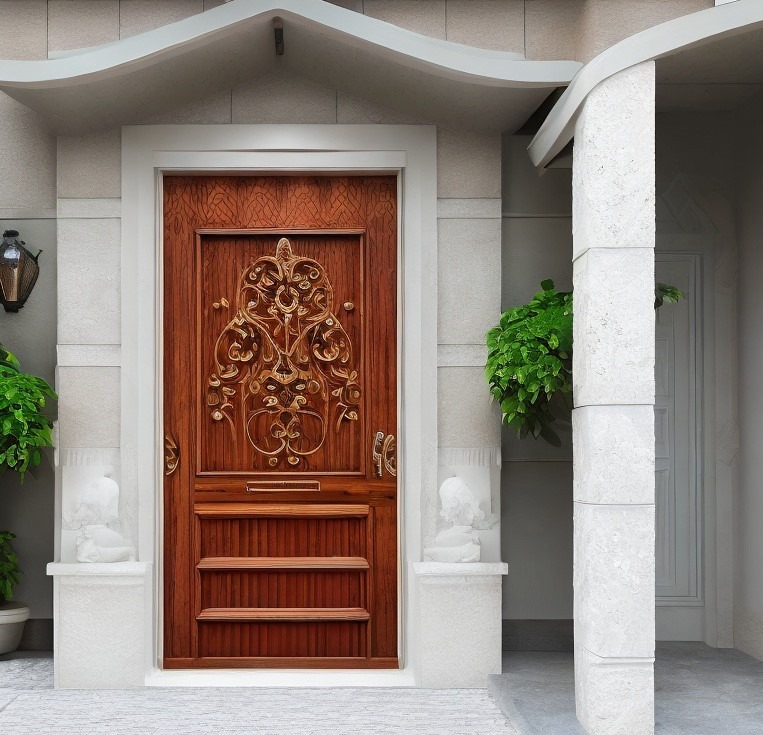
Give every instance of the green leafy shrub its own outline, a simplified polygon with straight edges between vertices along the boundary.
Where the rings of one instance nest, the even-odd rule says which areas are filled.
[[[569,409],[569,395],[572,391],[573,303],[572,292],[557,292],[551,279],[541,282],[541,289],[528,304],[510,309],[502,314],[499,324],[487,333],[488,358],[485,372],[492,396],[500,404],[503,422],[516,429],[521,439],[530,436],[543,439],[554,446],[561,446],[561,441],[551,426],[558,417],[553,411],[565,410],[558,397],[565,398]],[[666,302],[676,302],[685,296],[678,288],[662,283],[656,283],[654,309],[660,308]]]
[[[655,297],[654,308],[657,309],[661,307],[665,302],[672,303],[677,303],[680,299],[685,297],[685,295],[682,291],[675,287],[670,285],[658,282],[655,288]]]
[[[42,413],[48,398],[56,398],[53,389],[41,378],[21,372],[17,359],[0,345],[0,476],[10,469],[17,472],[22,482],[28,470],[40,464],[42,457],[41,449],[52,446],[52,420]]]
[[[486,376],[493,396],[500,404],[504,422],[517,430],[522,438],[531,435],[535,438],[540,437],[557,447],[562,443],[551,426],[555,420],[550,401],[557,394],[569,394],[572,389],[572,324],[573,314],[572,293],[557,292],[551,279],[541,283],[542,291],[536,294],[528,304],[508,310],[501,317],[499,324],[487,333],[488,357],[486,367]]]
[[[18,584],[20,573],[18,565],[18,560],[11,543],[15,536],[12,532],[0,532],[0,601],[8,601],[12,600],[14,587]]]

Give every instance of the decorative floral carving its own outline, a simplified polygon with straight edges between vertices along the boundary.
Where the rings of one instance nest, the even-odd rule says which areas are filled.
[[[274,256],[262,256],[243,270],[237,298],[236,312],[215,342],[215,367],[208,380],[207,402],[213,421],[228,421],[235,441],[237,420],[242,421],[245,435],[256,451],[267,457],[268,466],[275,469],[282,461],[293,468],[300,465],[323,445],[331,422],[338,433],[344,420],[357,421],[361,390],[353,363],[351,341],[335,314],[333,288],[323,266],[315,260],[295,255],[288,239],[280,238]]]

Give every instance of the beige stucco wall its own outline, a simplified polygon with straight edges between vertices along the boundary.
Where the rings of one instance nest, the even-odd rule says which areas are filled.
[[[609,46],[635,33],[668,20],[714,6],[714,0],[588,0],[333,0],[333,3],[426,35],[480,47],[520,53],[531,59],[569,59],[588,61]]]

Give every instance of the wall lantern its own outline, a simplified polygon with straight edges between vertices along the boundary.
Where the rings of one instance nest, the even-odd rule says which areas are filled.
[[[6,312],[17,312],[23,307],[37,280],[39,273],[38,260],[41,250],[34,254],[26,247],[24,241],[18,239],[19,232],[15,230],[6,230],[3,234],[3,239],[0,245],[0,299]]]

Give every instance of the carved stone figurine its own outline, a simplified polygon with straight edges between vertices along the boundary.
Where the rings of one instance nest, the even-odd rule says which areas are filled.
[[[437,562],[463,563],[479,561],[481,552],[480,541],[474,526],[485,520],[485,514],[479,507],[479,503],[472,490],[461,477],[456,476],[446,479],[442,484],[439,491],[442,508],[440,515],[446,521],[452,523],[451,527],[440,532],[435,538],[434,546],[425,550],[425,555]]]
[[[77,502],[67,509],[64,520],[68,527],[79,530],[76,540],[77,560],[81,562],[104,562],[108,563],[135,560],[135,549],[128,544],[121,534],[106,525],[118,521],[119,486],[111,477],[101,476],[85,485],[78,495]]]

